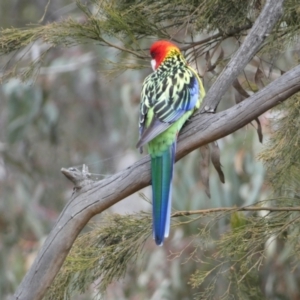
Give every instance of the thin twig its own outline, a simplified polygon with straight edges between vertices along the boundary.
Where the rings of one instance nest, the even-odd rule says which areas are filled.
[[[268,211],[272,212],[283,211],[300,211],[300,206],[292,207],[263,207],[251,206],[248,206],[244,207],[223,207],[206,209],[189,211],[179,211],[172,214],[172,217],[184,216],[193,215],[204,214],[220,212],[249,211]]]
[[[205,44],[211,41],[213,41],[221,37],[224,39],[234,36],[243,31],[250,29],[252,26],[252,25],[249,21],[249,23],[240,27],[234,29],[226,33],[224,32],[219,32],[201,40],[196,42],[193,42],[186,46],[182,47],[180,47],[181,51],[185,51],[195,47],[201,45]]]

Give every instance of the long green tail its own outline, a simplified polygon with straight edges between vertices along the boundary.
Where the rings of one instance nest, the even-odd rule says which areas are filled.
[[[173,169],[175,157],[176,147],[176,141],[171,145],[159,156],[155,157],[151,157],[152,190],[153,213],[153,237],[157,245],[162,245],[165,237],[168,237],[170,228],[170,221],[172,190],[172,185]]]

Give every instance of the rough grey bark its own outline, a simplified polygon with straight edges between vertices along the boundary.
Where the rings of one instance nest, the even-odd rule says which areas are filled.
[[[222,97],[237,77],[244,69],[249,62],[258,51],[265,39],[272,30],[277,21],[279,20],[283,13],[283,6],[284,0],[267,0],[265,5],[261,13],[255,22],[252,28],[241,46],[221,73],[207,94],[200,112],[215,112]]]

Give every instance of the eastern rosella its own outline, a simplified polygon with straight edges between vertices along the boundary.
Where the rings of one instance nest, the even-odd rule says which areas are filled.
[[[142,89],[141,96],[139,123],[140,138],[137,144],[137,149],[148,143],[148,151],[151,157],[151,164],[153,219],[153,237],[157,245],[162,245],[165,237],[168,237],[170,228],[171,200],[171,189],[176,148],[177,136],[183,125],[199,106],[206,92],[196,71],[189,66],[177,46],[167,41],[157,41],[150,47],[150,53],[152,58],[151,63],[154,72],[145,78]]]

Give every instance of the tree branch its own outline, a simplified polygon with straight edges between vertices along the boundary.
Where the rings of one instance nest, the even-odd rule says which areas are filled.
[[[188,211],[179,211],[172,214],[172,217],[185,216],[194,215],[205,214],[221,212],[227,212],[246,211],[262,211],[277,212],[286,211],[284,212],[296,211],[300,211],[300,207],[299,206],[295,207],[266,207],[260,206],[262,207],[254,206],[248,206],[244,207],[222,207],[207,209]]]
[[[201,112],[215,112],[222,97],[237,77],[244,69],[249,62],[258,51],[261,45],[283,13],[283,6],[284,0],[272,1],[274,0],[267,0],[263,9],[243,43],[227,65],[223,70],[207,94],[202,105]]]
[[[17,289],[13,299],[32,300],[42,299],[48,288],[51,284],[63,263],[73,243],[80,232],[93,216],[102,212],[119,201],[150,184],[150,165],[149,156],[146,156],[125,170],[98,182],[89,182],[75,190],[70,200],[64,208],[57,221],[38,254],[32,266]],[[238,104],[227,110],[214,114],[197,114],[184,128],[179,138],[176,159],[178,160],[199,147],[232,133],[245,125],[263,113],[294,94],[300,90],[300,66],[298,66],[283,75],[260,91]]]

